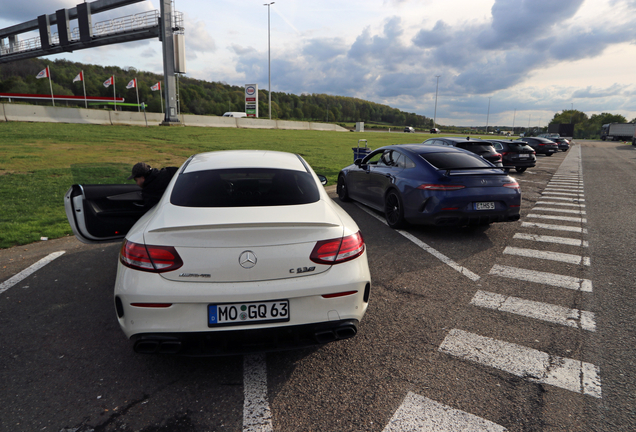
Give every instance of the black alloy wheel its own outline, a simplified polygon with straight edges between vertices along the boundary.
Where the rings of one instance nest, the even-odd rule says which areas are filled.
[[[349,196],[348,191],[346,187],[346,182],[343,175],[342,175],[338,177],[337,189],[337,193],[340,201],[344,202],[348,202],[352,199]]]
[[[515,167],[516,172],[521,173],[522,173],[528,168],[526,167]]]
[[[391,228],[395,229],[399,229],[405,225],[404,216],[404,211],[402,201],[397,191],[395,190],[390,190],[387,194],[385,198],[385,216],[387,223]]]

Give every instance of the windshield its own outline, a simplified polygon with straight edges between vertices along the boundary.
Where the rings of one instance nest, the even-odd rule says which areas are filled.
[[[170,202],[174,205],[188,207],[232,207],[293,205],[306,204],[318,201],[320,196],[316,183],[310,173],[292,170],[252,168],[198,171],[180,175],[176,182],[171,195]]]
[[[422,158],[438,169],[470,168],[492,167],[492,165],[482,158],[463,153],[452,153],[431,153],[419,154]]]

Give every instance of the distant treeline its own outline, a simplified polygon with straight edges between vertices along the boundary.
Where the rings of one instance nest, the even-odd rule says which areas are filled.
[[[126,83],[137,77],[140,102],[147,104],[147,111],[161,112],[160,93],[149,88],[163,79],[162,75],[141,71],[134,68],[105,67],[60,60],[51,61],[39,58],[18,61],[0,65],[0,93],[51,94],[48,79],[36,79],[36,75],[48,65],[50,69],[54,94],[83,96],[82,81],[72,82],[78,73],[83,69],[87,96],[113,97],[113,87],[105,88],[103,84],[110,76],[115,75],[116,96],[125,98],[127,103],[137,103],[135,89],[126,89]],[[424,116],[406,112],[384,105],[355,98],[322,94],[310,94],[297,95],[272,91],[272,118],[296,120],[334,122],[354,122],[359,121],[381,123],[391,126],[410,126],[422,128],[432,127],[432,120]],[[220,116],[229,111],[245,111],[244,88],[220,82],[211,82],[180,76],[179,81],[179,97],[180,111],[185,114],[210,115]],[[268,94],[266,90],[259,89],[259,114],[261,118],[268,117]],[[136,110],[136,107],[120,107],[125,110]]]

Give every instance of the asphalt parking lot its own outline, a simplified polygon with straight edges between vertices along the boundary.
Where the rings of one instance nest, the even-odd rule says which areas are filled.
[[[500,430],[521,431],[548,430],[633,430],[636,425],[633,412],[632,348],[634,294],[628,290],[633,258],[626,256],[635,223],[624,213],[633,200],[627,192],[636,179],[630,173],[636,157],[611,143],[585,144],[551,157],[539,157],[537,166],[521,174],[511,173],[521,183],[523,198],[521,221],[476,228],[443,228],[410,227],[402,232],[389,229],[379,213],[354,203],[340,204],[359,224],[366,242],[373,283],[369,309],[355,338],[317,348],[240,357],[194,358],[136,355],[116,323],[112,295],[119,244],[86,246],[69,237],[0,251],[0,325],[2,329],[0,379],[4,388],[0,410],[1,431],[206,431],[211,430],[312,431]],[[65,251],[35,272],[9,286],[8,281],[46,256]],[[624,188],[623,202],[611,198],[619,188]],[[613,173],[607,173],[606,160],[613,161]],[[330,195],[336,200],[334,186],[329,186]]]

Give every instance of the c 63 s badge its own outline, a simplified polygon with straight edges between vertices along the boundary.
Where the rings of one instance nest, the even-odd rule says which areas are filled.
[[[295,274],[299,274],[309,272],[311,272],[315,270],[315,266],[311,266],[313,267],[301,267],[294,269],[293,268],[289,270],[289,273]]]

